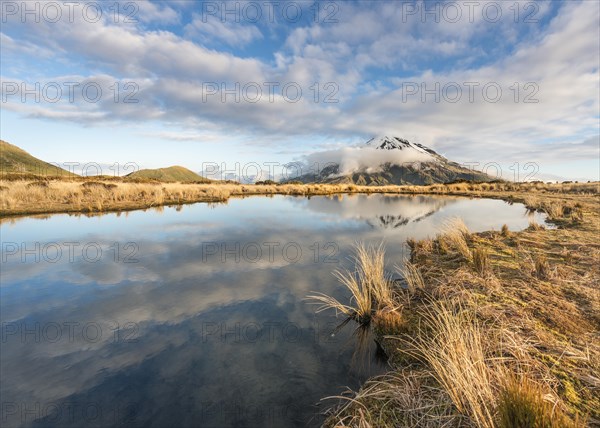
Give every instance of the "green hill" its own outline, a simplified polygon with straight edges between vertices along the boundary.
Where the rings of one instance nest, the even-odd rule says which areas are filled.
[[[69,177],[77,175],[56,166],[43,161],[31,155],[27,152],[14,145],[0,139],[0,175],[11,174],[32,174],[40,176],[54,176]]]
[[[130,179],[155,180],[163,182],[185,182],[189,181],[210,183],[211,181],[188,169],[181,166],[172,166],[167,168],[151,169],[143,169],[125,176]]]

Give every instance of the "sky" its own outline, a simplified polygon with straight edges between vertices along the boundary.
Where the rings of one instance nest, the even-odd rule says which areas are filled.
[[[290,161],[305,160],[317,154],[361,145],[374,136],[393,135],[428,146],[450,159],[479,169],[500,167],[506,179],[600,180],[600,3],[596,1],[317,1],[123,1],[119,2],[67,1],[26,2],[1,0],[0,60],[1,100],[0,137],[49,162],[67,163],[93,174],[96,162],[107,174],[131,172],[130,168],[151,168],[181,165],[198,172],[219,165],[222,170],[239,173],[249,166],[277,172]]]

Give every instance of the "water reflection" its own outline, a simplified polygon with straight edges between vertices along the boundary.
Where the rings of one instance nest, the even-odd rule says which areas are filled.
[[[199,204],[100,216],[52,215],[44,219],[28,218],[2,224],[2,268],[0,274],[2,341],[0,359],[2,426],[305,426],[319,423],[319,399],[340,393],[346,386],[357,387],[365,378],[386,370],[371,336],[350,324],[336,331],[340,320],[325,312],[316,316],[304,299],[313,289],[346,301],[348,296],[331,274],[334,269],[351,265],[347,258],[356,239],[375,243],[385,238],[389,268],[405,257],[405,238],[433,235],[446,218],[460,214],[472,230],[499,229],[505,222],[513,231],[528,226],[524,208],[499,201],[374,195],[357,195],[341,198],[313,197],[309,199],[288,197],[233,199],[226,205]]]

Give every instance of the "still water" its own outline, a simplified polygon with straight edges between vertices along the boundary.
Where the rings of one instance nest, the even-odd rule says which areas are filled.
[[[336,401],[319,401],[324,397],[337,395],[387,368],[372,342],[360,356],[353,324],[332,335],[339,322],[334,313],[318,313],[304,298],[312,291],[320,291],[346,302],[348,295],[331,273],[336,269],[349,267],[353,242],[386,242],[386,263],[391,274],[407,254],[405,238],[434,236],[446,219],[460,216],[472,231],[499,230],[506,223],[512,231],[526,228],[532,218],[521,204],[510,205],[502,201],[420,196],[348,195],[332,197],[297,198],[280,196],[233,199],[224,205],[200,204],[90,217],[65,214],[5,221],[1,225],[2,245],[0,319],[2,326],[0,365],[1,426],[73,426],[284,427],[319,425],[324,408]],[[542,224],[543,218],[536,213],[533,218]]]

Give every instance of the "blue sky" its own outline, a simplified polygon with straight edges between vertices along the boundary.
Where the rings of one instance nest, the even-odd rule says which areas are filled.
[[[235,163],[285,163],[318,152],[359,144],[376,135],[395,135],[428,145],[454,161],[501,165],[505,178],[513,178],[516,162],[522,178],[532,170],[523,166],[534,162],[538,179],[599,179],[600,7],[598,1],[540,2],[447,1],[443,2],[383,1],[222,1],[119,2],[60,2],[29,3],[2,1],[1,62],[2,95],[1,138],[23,148],[42,159],[55,162],[98,162],[104,166],[134,162],[141,167],[157,167],[179,164],[199,172],[207,163],[225,163],[226,169],[235,170]]]

